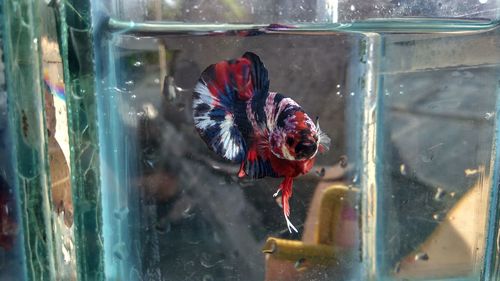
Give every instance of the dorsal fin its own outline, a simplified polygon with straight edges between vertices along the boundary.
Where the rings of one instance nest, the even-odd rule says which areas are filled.
[[[262,95],[267,96],[269,89],[269,85],[268,72],[264,65],[259,56],[251,52],[246,52],[242,57],[249,60],[251,64],[251,75],[253,86],[254,97],[258,95],[258,96]],[[263,97],[258,97],[261,98]]]

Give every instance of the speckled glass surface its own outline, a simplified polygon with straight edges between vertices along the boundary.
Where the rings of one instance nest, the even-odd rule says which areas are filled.
[[[1,222],[0,227],[0,280],[22,280],[25,276],[25,264],[23,244],[23,237],[20,224],[18,193],[14,186],[13,167],[13,145],[11,135],[9,128],[9,109],[7,99],[5,68],[4,59],[0,63],[0,160],[0,194],[0,218]],[[1,36],[1,44],[0,48],[2,59],[4,56],[4,47],[3,43],[4,37],[4,30],[3,1],[0,5],[0,26],[2,27]]]
[[[489,281],[499,279],[498,242],[499,93],[500,81],[499,2],[490,0],[444,1],[241,1],[223,0],[203,1],[152,0],[132,1],[28,1],[2,1],[3,46],[6,93],[0,93],[0,154],[8,160],[0,164],[0,174],[12,214],[2,218],[2,235],[0,242],[0,279],[13,280],[295,280],[450,280]],[[210,63],[238,57],[248,50],[259,54],[270,72],[271,88],[297,100],[311,116],[320,116],[321,127],[333,138],[332,150],[319,156],[311,172],[296,179],[292,202],[292,219],[300,232],[288,233],[278,201],[272,197],[280,180],[268,178],[254,180],[237,178],[238,167],[211,152],[199,137],[193,126],[191,93],[200,74]],[[62,99],[67,113],[68,158],[54,139],[54,116]],[[62,95],[49,86],[65,77]],[[10,250],[6,249],[5,234],[14,234]]]
[[[62,52],[68,116],[68,124],[69,142],[71,154],[72,187],[74,215],[74,228],[75,246],[77,261],[77,280],[104,280],[102,226],[102,218],[99,163],[97,131],[97,112],[95,91],[96,81],[94,77],[95,68],[93,54],[94,41],[91,28],[90,5],[89,1],[65,1],[60,3],[60,47]]]
[[[53,256],[54,247],[49,197],[50,197],[47,149],[47,142],[45,133],[41,75],[39,46],[40,30],[37,25],[38,15],[37,5],[32,1],[6,1],[3,6],[4,22],[3,44],[8,106],[8,119],[13,152],[12,159],[11,179],[12,186],[17,192],[19,216],[19,227],[21,250],[26,266],[20,267],[17,273],[22,281],[24,276],[30,280],[55,280],[55,266]]]
[[[93,22],[96,26],[95,50],[100,153],[105,275],[109,278],[137,279],[266,280],[329,280],[336,277],[345,280],[495,280],[498,195],[497,185],[498,69],[498,1],[443,1],[439,3],[408,1],[284,1],[196,1],[192,2],[170,1],[93,1]],[[319,165],[297,185],[295,196],[300,233],[290,235],[281,229],[275,206],[267,197],[276,183],[268,179],[253,181],[238,180],[234,175],[236,168],[209,152],[193,131],[190,95],[201,71],[214,62],[237,57],[246,51],[258,52],[270,71],[271,88],[289,95],[322,120],[322,126],[335,139],[332,151],[318,158]],[[355,227],[337,233],[327,246],[346,251],[335,253],[336,263],[324,267],[299,255],[307,251],[293,243],[313,243],[308,239],[310,216],[318,202],[314,192],[334,181],[359,192],[346,205],[351,207]],[[289,248],[274,245],[263,255],[258,248],[274,236],[289,242]],[[338,177],[325,178],[321,168],[328,173],[342,167]],[[346,215],[333,224],[341,229],[346,226]],[[276,248],[288,253],[279,257]],[[317,230],[316,234],[322,236],[327,231]]]

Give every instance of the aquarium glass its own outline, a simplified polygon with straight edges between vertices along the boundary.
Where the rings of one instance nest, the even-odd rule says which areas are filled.
[[[12,176],[13,167],[12,164],[12,140],[10,136],[8,117],[8,107],[5,67],[3,59],[0,63],[0,160],[0,192],[0,279],[5,280],[13,280],[11,278],[23,279],[24,275],[23,273],[24,267],[24,259],[22,253],[22,233],[20,229],[17,195],[14,185],[14,180]],[[0,4],[0,25],[2,28],[0,35],[1,42],[0,47],[1,56],[4,56],[3,42],[4,38],[3,25],[4,27],[3,5]]]
[[[144,0],[140,1],[106,1],[98,3],[116,18],[141,22],[153,20],[178,21],[201,23],[278,23],[330,23],[334,22],[349,23],[356,21],[376,18],[429,17],[437,18],[488,19],[499,19],[498,0],[441,0],[437,1],[429,0],[420,1],[416,0],[375,0],[371,1],[349,0],[318,0],[314,1],[300,0],[267,1],[263,0],[219,0],[215,1],[195,0],[191,1],[171,0],[164,1],[152,0]]]
[[[497,1],[174,1],[150,1],[69,1],[63,4],[61,37],[68,105],[77,269],[81,280],[490,280],[495,280],[498,269],[496,237],[498,233],[497,143],[500,46]],[[295,179],[290,217],[299,232],[288,231],[278,196],[273,196],[282,179],[267,177],[255,180],[238,177],[239,164],[229,162],[209,149],[196,130],[193,121],[193,90],[202,72],[211,64],[240,57],[246,52],[257,53],[269,71],[270,89],[294,99],[314,119],[318,117],[323,131],[332,139],[330,150],[320,154],[310,172]]]
[[[357,34],[330,33],[326,36],[304,33],[283,32],[269,33],[255,30],[193,35],[178,31],[155,34],[141,34],[140,30],[136,32],[109,32],[103,40],[98,59],[102,64],[98,78],[101,82],[98,89],[101,150],[104,238],[107,276],[180,280],[187,278],[210,280],[260,280],[264,277],[265,259],[261,249],[269,236],[300,240],[316,188],[324,188],[342,179],[354,188],[356,161],[348,159],[345,134],[350,131],[345,123],[346,105],[354,102],[363,91],[360,82],[365,78],[354,69],[363,56],[364,38]],[[207,66],[220,60],[241,56],[246,50],[259,54],[269,70],[271,88],[287,94],[299,103],[313,116],[320,116],[321,128],[333,138],[334,144],[329,152],[319,156],[316,165],[308,175],[297,178],[292,199],[292,218],[301,234],[289,234],[281,210],[273,194],[279,185],[280,179],[265,178],[260,180],[237,179],[239,164],[231,164],[211,152],[196,131],[193,124],[192,91],[201,71]],[[357,239],[353,237],[348,249],[357,251]],[[318,51],[318,46],[334,48],[337,52]],[[356,213],[354,199],[351,210]],[[325,59],[336,63],[325,64]],[[356,78],[348,77],[350,71]]]
[[[379,230],[378,251],[381,276],[395,275],[399,278],[465,278],[469,280],[479,280],[483,266],[486,246],[488,210],[491,192],[496,191],[494,158],[497,106],[500,66],[500,53],[499,28],[480,31],[437,34],[384,34],[381,43],[379,82],[379,133],[378,204],[382,206],[378,216]]]

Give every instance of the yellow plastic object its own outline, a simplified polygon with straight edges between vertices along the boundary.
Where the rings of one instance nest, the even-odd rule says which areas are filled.
[[[338,230],[338,226],[341,221],[342,211],[346,205],[351,207],[355,205],[356,195],[359,190],[340,184],[330,185],[322,189],[321,184],[318,187],[309,211],[304,234],[303,241],[280,239],[272,237],[268,238],[263,248],[263,252],[269,255],[273,258],[295,262],[302,260],[306,260],[311,264],[326,265],[336,263],[336,255],[340,255],[343,250],[336,247],[335,238]],[[320,203],[315,205],[315,201]]]
[[[290,240],[274,238],[268,238],[264,246],[263,251],[264,253],[269,254],[276,258],[288,260],[295,262],[302,260],[306,260],[311,263],[316,264],[326,264],[324,265],[335,263],[334,254],[334,247],[327,245],[311,245],[305,244],[301,241]]]

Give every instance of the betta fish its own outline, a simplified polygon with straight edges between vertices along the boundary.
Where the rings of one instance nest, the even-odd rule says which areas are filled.
[[[210,65],[203,71],[193,91],[193,114],[195,127],[201,137],[210,149],[227,160],[240,164],[239,177],[247,176],[254,179],[266,177],[284,178],[274,196],[282,192],[281,203],[288,230],[298,232],[289,219],[290,213],[289,200],[292,195],[293,178],[306,173],[312,168],[318,151],[323,152],[329,149],[330,138],[320,130],[319,124],[314,122],[295,101],[279,93],[269,91],[268,72],[258,55],[247,51],[242,57]]]

